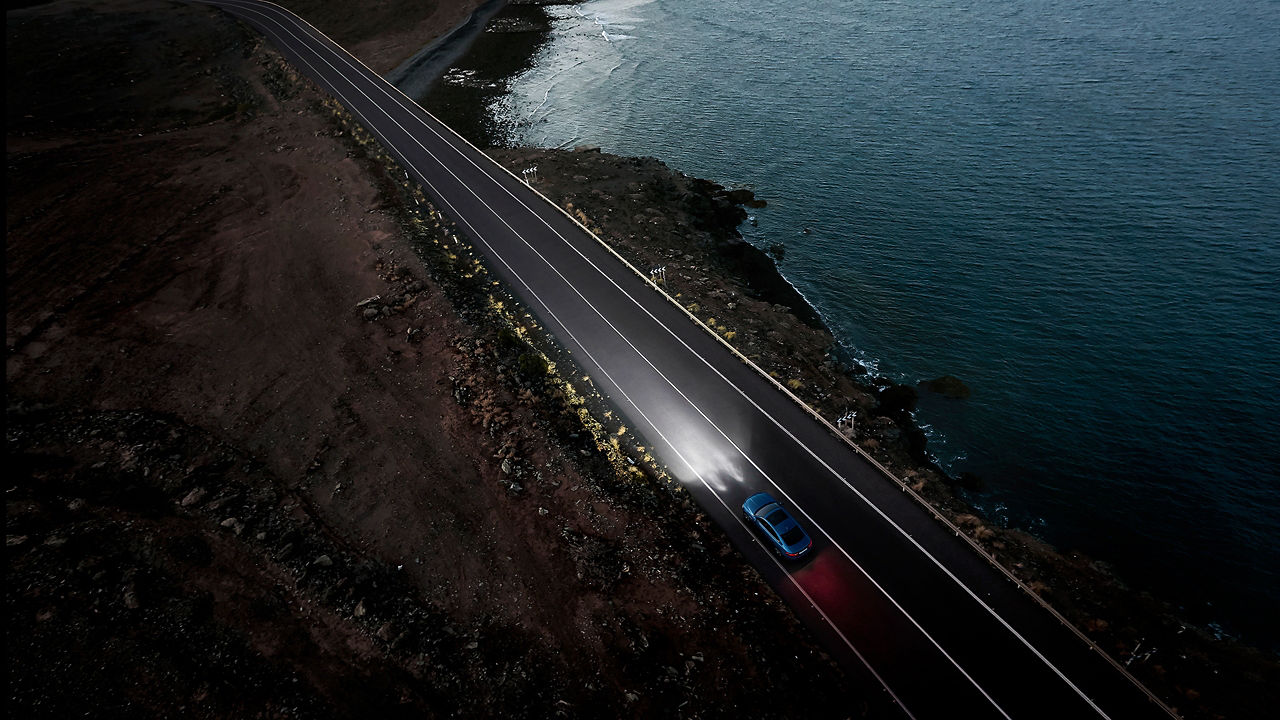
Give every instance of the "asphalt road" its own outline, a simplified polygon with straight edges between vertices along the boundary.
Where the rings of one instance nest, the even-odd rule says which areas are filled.
[[[282,8],[249,0],[210,1],[261,30],[296,67],[334,95],[373,132],[482,251],[488,265],[549,328],[699,502],[825,644],[854,671],[873,674],[910,718],[1111,718],[1169,717],[1139,686],[934,517],[883,472],[705,330],[557,208],[447,128],[317,30]],[[763,489],[781,498],[814,538],[815,549],[803,563],[785,565],[772,555],[740,518],[743,499]]]

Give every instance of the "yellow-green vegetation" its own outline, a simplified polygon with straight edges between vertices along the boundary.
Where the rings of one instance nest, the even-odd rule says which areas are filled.
[[[527,352],[520,355],[517,360],[517,368],[521,375],[531,378],[540,377],[547,374],[550,368],[550,364],[545,357],[538,353],[532,352]]]
[[[804,383],[798,379],[792,379],[787,381],[785,385],[793,391],[802,389],[804,387]]]

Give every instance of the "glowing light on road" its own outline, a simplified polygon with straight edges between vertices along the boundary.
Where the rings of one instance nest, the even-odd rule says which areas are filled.
[[[738,496],[737,490],[744,484],[746,461],[740,453],[723,442],[723,438],[716,430],[709,428],[701,416],[675,422],[679,432],[665,432],[667,439],[674,445],[679,457],[687,464],[687,472],[678,472],[676,467],[672,467],[673,473],[685,486],[704,482],[718,494],[731,498]]]

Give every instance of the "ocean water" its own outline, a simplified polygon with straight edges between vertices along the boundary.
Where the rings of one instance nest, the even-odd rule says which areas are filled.
[[[931,451],[948,471],[976,473],[985,485],[969,499],[996,518],[1116,565],[1123,577],[1182,605],[1190,617],[1274,650],[1280,645],[1280,419],[1280,4],[1274,0],[792,0],[599,0],[550,8],[550,35],[530,64],[494,96],[488,111],[502,142],[557,147],[589,142],[623,155],[653,155],[690,174],[753,189],[769,203],[742,232],[756,244],[785,243],[784,274],[820,312],[846,351],[876,372],[909,383],[953,373],[973,388],[967,401],[923,396],[917,419],[929,428]]]

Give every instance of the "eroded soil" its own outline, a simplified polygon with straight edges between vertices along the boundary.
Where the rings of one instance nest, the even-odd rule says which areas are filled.
[[[7,14],[6,541],[11,703],[23,715],[367,716],[891,716],[875,687],[834,667],[682,493],[623,457],[645,455],[599,422],[601,406],[563,380],[573,369],[477,264],[467,247],[362,131],[246,28],[208,8],[148,0],[41,4]],[[540,188],[643,268],[666,266],[667,289],[724,338],[829,418],[860,412],[851,438],[919,492],[1189,717],[1264,717],[1280,684],[1274,660],[1182,624],[1169,607],[1118,582],[1102,565],[975,517],[957,495],[956,482],[930,466],[909,416],[910,394],[840,365],[825,329],[779,286],[768,257],[734,238],[743,199],[649,161],[582,152],[496,151],[512,169],[538,164]],[[376,69],[387,70],[464,17],[474,3],[376,3],[356,15],[348,3],[287,1]]]
[[[465,248],[339,110],[245,27],[209,8],[142,0],[112,3],[53,3],[7,13],[6,588],[11,708],[23,716],[365,717],[862,716],[887,716],[880,694],[834,666],[754,573],[684,497],[645,472],[624,470],[573,392],[558,382],[527,334],[537,329],[490,296],[497,292]]]

